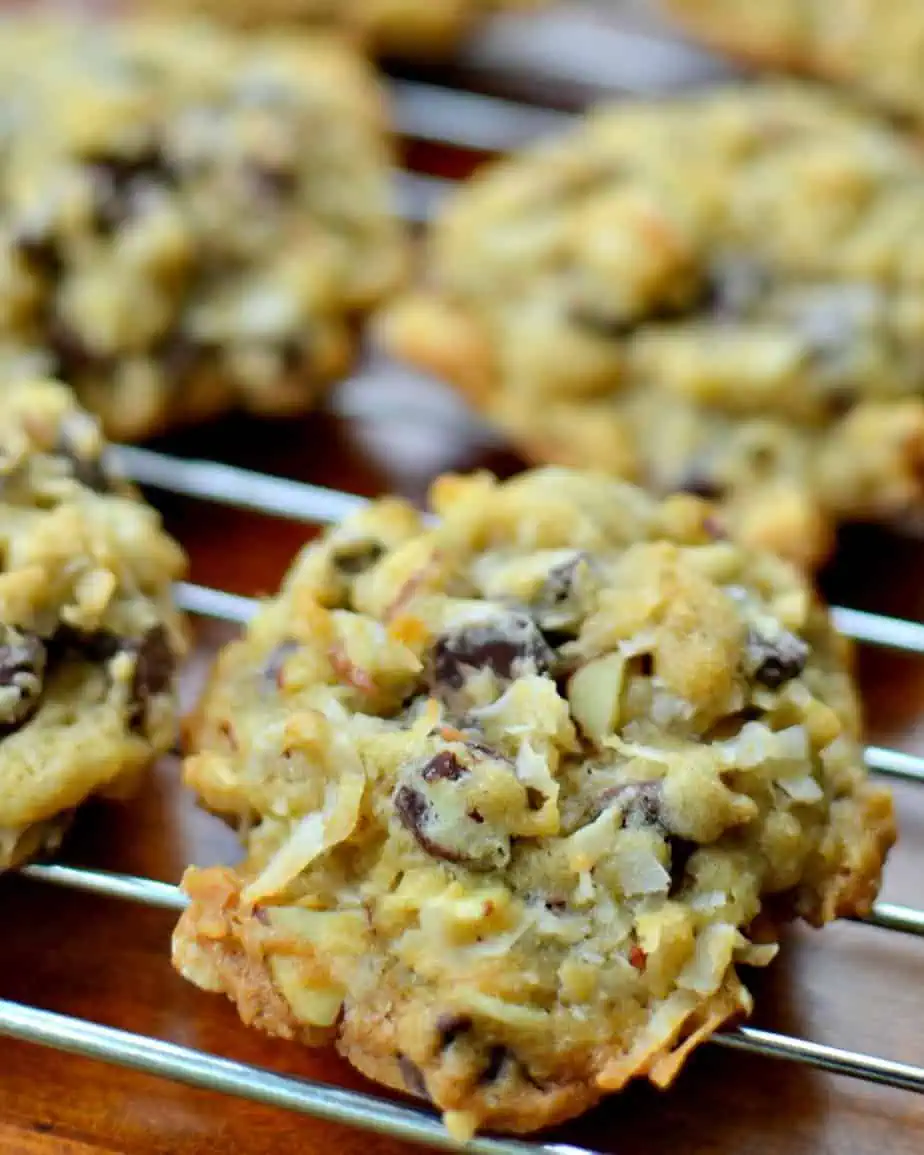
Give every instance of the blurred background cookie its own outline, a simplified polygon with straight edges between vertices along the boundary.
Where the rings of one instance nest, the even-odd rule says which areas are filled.
[[[355,349],[357,320],[400,278],[404,262],[403,232],[391,209],[390,155],[383,95],[369,66],[341,42],[293,32],[278,37],[220,31],[203,23],[83,23],[21,19],[5,22],[0,40],[0,105],[4,121],[4,146],[0,164],[0,381],[45,371],[66,380],[115,438],[136,438],[238,407],[270,415],[311,409],[323,387],[347,369]]]
[[[924,471],[924,162],[913,143],[832,95],[805,87],[770,84],[602,109],[552,141],[490,166],[456,192],[431,229],[421,291],[393,308],[382,325],[388,347],[456,385],[532,459],[599,468],[663,492],[686,490],[723,501],[737,533],[811,567],[827,554],[838,521],[904,517],[921,506]]]

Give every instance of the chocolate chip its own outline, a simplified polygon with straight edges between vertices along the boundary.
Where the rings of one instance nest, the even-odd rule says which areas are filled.
[[[500,822],[488,822],[475,804],[478,791],[481,759],[476,758],[469,768],[458,754],[442,751],[421,766],[411,766],[404,772],[404,780],[395,792],[393,802],[398,819],[410,831],[420,848],[432,857],[465,866],[473,870],[487,870],[502,867],[510,859],[510,837]],[[501,772],[513,774],[513,767],[505,763]],[[499,768],[485,768],[490,774]]]
[[[426,764],[421,773],[424,780],[431,783],[435,781],[443,780],[456,781],[470,772],[451,751],[445,750],[436,755]]]
[[[53,280],[59,278],[63,265],[61,253],[56,240],[53,236],[35,229],[24,229],[15,236],[13,243],[16,250],[34,272]]]
[[[470,1032],[473,1026],[472,1018],[464,1015],[443,1015],[438,1018],[436,1025],[441,1049],[448,1049],[461,1036]]]
[[[298,188],[299,180],[298,171],[293,167],[279,163],[274,164],[267,161],[249,160],[246,165],[245,172],[247,182],[257,196],[268,201],[280,201],[292,198]]]
[[[748,633],[745,652],[745,662],[748,674],[765,687],[775,689],[800,675],[804,669],[809,655],[809,647],[804,641],[788,631],[782,629],[777,636],[770,638],[751,628]]]
[[[717,500],[721,498],[724,491],[723,486],[706,472],[693,468],[689,473],[682,475],[675,487],[677,492],[685,493],[708,500]]]
[[[431,686],[435,693],[444,688],[459,690],[471,673],[483,669],[490,669],[501,679],[509,680],[530,666],[538,673],[548,673],[555,660],[555,655],[531,617],[527,614],[513,612],[488,623],[462,627],[439,638],[431,651],[429,669]]]
[[[54,374],[69,383],[91,373],[101,374],[110,372],[112,367],[111,358],[94,350],[85,341],[82,336],[57,314],[53,314],[47,319],[45,336],[49,348],[54,358]]]
[[[70,651],[78,653],[89,661],[100,662],[107,661],[131,645],[111,631],[104,629],[85,631],[65,623],[58,625],[50,644],[54,652]]]
[[[165,628],[159,624],[150,628],[137,646],[137,654],[130,692],[130,710],[129,723],[132,729],[139,729],[143,724],[150,699],[154,696],[168,692],[171,687],[176,664],[176,659]]]
[[[0,736],[5,736],[24,725],[35,713],[41,700],[47,656],[46,647],[37,635],[10,627],[2,627],[0,647]]]
[[[505,1047],[501,1045],[491,1046],[488,1054],[486,1064],[479,1077],[479,1083],[484,1084],[492,1083],[498,1079],[507,1063],[513,1059],[511,1052]]]
[[[299,644],[295,641],[290,639],[277,644],[270,653],[263,667],[262,674],[263,679],[275,688],[281,688],[281,677],[285,663],[289,657],[299,649]]]
[[[361,539],[351,542],[345,542],[337,547],[331,554],[331,562],[338,571],[344,576],[353,577],[367,571],[380,561],[386,552],[383,544],[378,541],[367,539]]]
[[[100,494],[112,493],[114,489],[113,480],[107,473],[98,453],[89,455],[81,449],[81,435],[86,429],[87,418],[81,414],[75,414],[67,417],[62,421],[54,451],[56,455],[67,460],[73,476],[78,483]]]
[[[418,1066],[403,1053],[398,1052],[396,1056],[401,1073],[408,1091],[417,1096],[429,1098],[424,1077]]]

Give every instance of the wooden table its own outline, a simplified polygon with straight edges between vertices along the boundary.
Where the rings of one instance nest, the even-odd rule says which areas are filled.
[[[0,952],[0,996],[307,1077],[371,1089],[332,1053],[302,1050],[243,1029],[229,1004],[186,985],[168,966],[171,915],[6,876],[0,883],[5,932]],[[910,1154],[924,1151],[924,1098],[714,1048],[703,1048],[668,1094],[637,1086],[561,1132],[560,1140],[622,1155],[794,1155]],[[7,1155],[94,1155],[101,1152],[249,1155],[337,1151],[344,1155],[397,1155],[409,1146],[0,1038],[0,1151]],[[158,447],[180,455],[210,457],[366,494],[395,491],[420,500],[429,477],[441,470],[485,465],[507,475],[519,462],[461,419],[456,402],[433,387],[421,415],[418,393],[400,382],[378,397],[372,386],[342,390],[338,405],[352,415],[319,415],[278,425],[233,419],[167,440]],[[794,928],[779,963],[759,978],[756,1025],[912,1062],[924,1063],[924,941],[845,923],[819,933]],[[220,823],[198,811],[180,786],[176,760],[164,759],[134,803],[86,808],[65,850],[65,861],[176,882],[187,863],[233,860],[236,841]],[[247,594],[273,591],[293,552],[311,533],[306,527],[188,501],[158,498],[168,526],[191,552],[192,580]],[[853,530],[846,534],[823,584],[832,600],[912,618],[924,618],[923,545],[873,530]],[[869,714],[870,740],[924,751],[924,661],[865,650],[858,663]],[[903,787],[896,790],[902,838],[889,867],[884,898],[921,906],[924,869],[924,791]],[[202,625],[184,689],[189,702],[209,654],[231,633],[227,627]],[[417,148],[411,157],[417,164],[447,166],[447,157]]]

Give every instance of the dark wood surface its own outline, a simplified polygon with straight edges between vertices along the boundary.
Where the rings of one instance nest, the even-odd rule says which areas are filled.
[[[304,1076],[371,1090],[334,1055],[269,1040],[243,1028],[227,1003],[187,986],[170,969],[167,954],[173,916],[7,877],[0,880],[4,933],[0,953],[0,996]],[[782,1064],[705,1047],[667,1094],[636,1086],[555,1137],[621,1155],[862,1155],[875,1152],[915,1155],[924,1149],[924,1098]],[[397,1155],[413,1148],[338,1127],[0,1039],[0,1152],[11,1155],[98,1155],[103,1152],[252,1155],[337,1151],[345,1155]],[[393,490],[420,500],[430,477],[441,470],[486,466],[506,475],[519,464],[464,420],[455,402],[436,387],[399,379],[379,390],[371,380],[340,391],[329,407],[343,411],[280,424],[232,419],[167,440],[160,447],[182,455],[210,457],[370,495]],[[794,928],[778,965],[759,977],[757,1025],[924,1064],[924,941],[856,925],[839,925],[820,933]],[[176,882],[188,862],[232,861],[236,841],[218,821],[198,811],[179,783],[177,763],[165,758],[130,805],[98,804],[85,809],[65,849],[64,860]],[[193,580],[248,594],[273,591],[292,554],[312,532],[303,526],[155,495],[170,528],[191,552]],[[823,584],[832,600],[918,619],[924,617],[923,545],[879,531],[857,529],[845,534]],[[872,741],[924,752],[924,661],[864,650],[858,660]],[[889,866],[884,898],[916,905],[924,904],[924,793],[905,786],[896,790],[902,837]],[[191,702],[208,656],[230,630],[203,623],[184,691]],[[414,160],[429,166],[446,160],[416,151]]]

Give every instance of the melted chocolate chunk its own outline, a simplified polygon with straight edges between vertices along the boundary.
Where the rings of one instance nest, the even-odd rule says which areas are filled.
[[[34,229],[24,229],[15,238],[13,243],[16,250],[34,272],[51,280],[55,280],[60,276],[63,266],[62,256],[56,240],[53,236]]]
[[[37,635],[7,627],[2,630],[0,649],[0,736],[5,736],[24,725],[35,713],[41,701],[47,657],[45,645]]]
[[[176,664],[176,658],[170,646],[167,630],[159,624],[150,628],[139,643],[132,643],[132,648],[137,647],[137,657],[130,690],[130,727],[138,730],[143,724],[150,700],[154,696],[168,692],[171,688]]]
[[[775,689],[800,675],[804,669],[809,655],[809,647],[804,641],[788,631],[781,631],[776,638],[767,638],[752,628],[748,634],[745,657],[748,672],[757,682],[770,689]]]
[[[514,1057],[504,1045],[495,1045],[490,1048],[485,1066],[479,1077],[479,1083],[486,1084],[496,1081],[501,1075],[505,1067],[509,1062],[514,1061]]]
[[[420,1097],[429,1098],[424,1078],[422,1073],[415,1063],[399,1051],[396,1056],[402,1077],[409,1092]]]
[[[470,778],[478,778],[478,761],[470,768],[453,752],[442,750],[421,767],[408,769],[409,778],[396,789],[393,801],[399,820],[411,832],[420,848],[432,857],[453,863],[462,864],[473,870],[485,870],[503,866],[510,857],[510,839],[502,825],[487,822],[468,796]],[[504,772],[514,773],[509,765]]]
[[[55,652],[69,651],[76,652],[90,661],[99,662],[107,661],[126,648],[130,648],[131,644],[109,630],[103,629],[87,631],[62,623],[58,627],[50,643]]]
[[[441,1015],[436,1024],[441,1049],[447,1049],[462,1036],[470,1032],[474,1024],[470,1017],[463,1015]]]
[[[555,655],[531,617],[525,613],[512,613],[490,622],[463,627],[438,639],[430,654],[430,679],[434,693],[446,688],[458,691],[471,673],[486,668],[491,670],[500,678],[511,681],[521,669],[531,665],[539,673],[547,673],[554,665]]]
[[[343,543],[331,554],[331,562],[340,574],[349,577],[354,577],[370,569],[381,560],[386,551],[384,545],[380,542],[372,540],[361,539],[356,541]]]
[[[421,773],[425,781],[429,783],[442,780],[457,781],[470,772],[451,751],[445,750],[435,755],[424,767]]]

